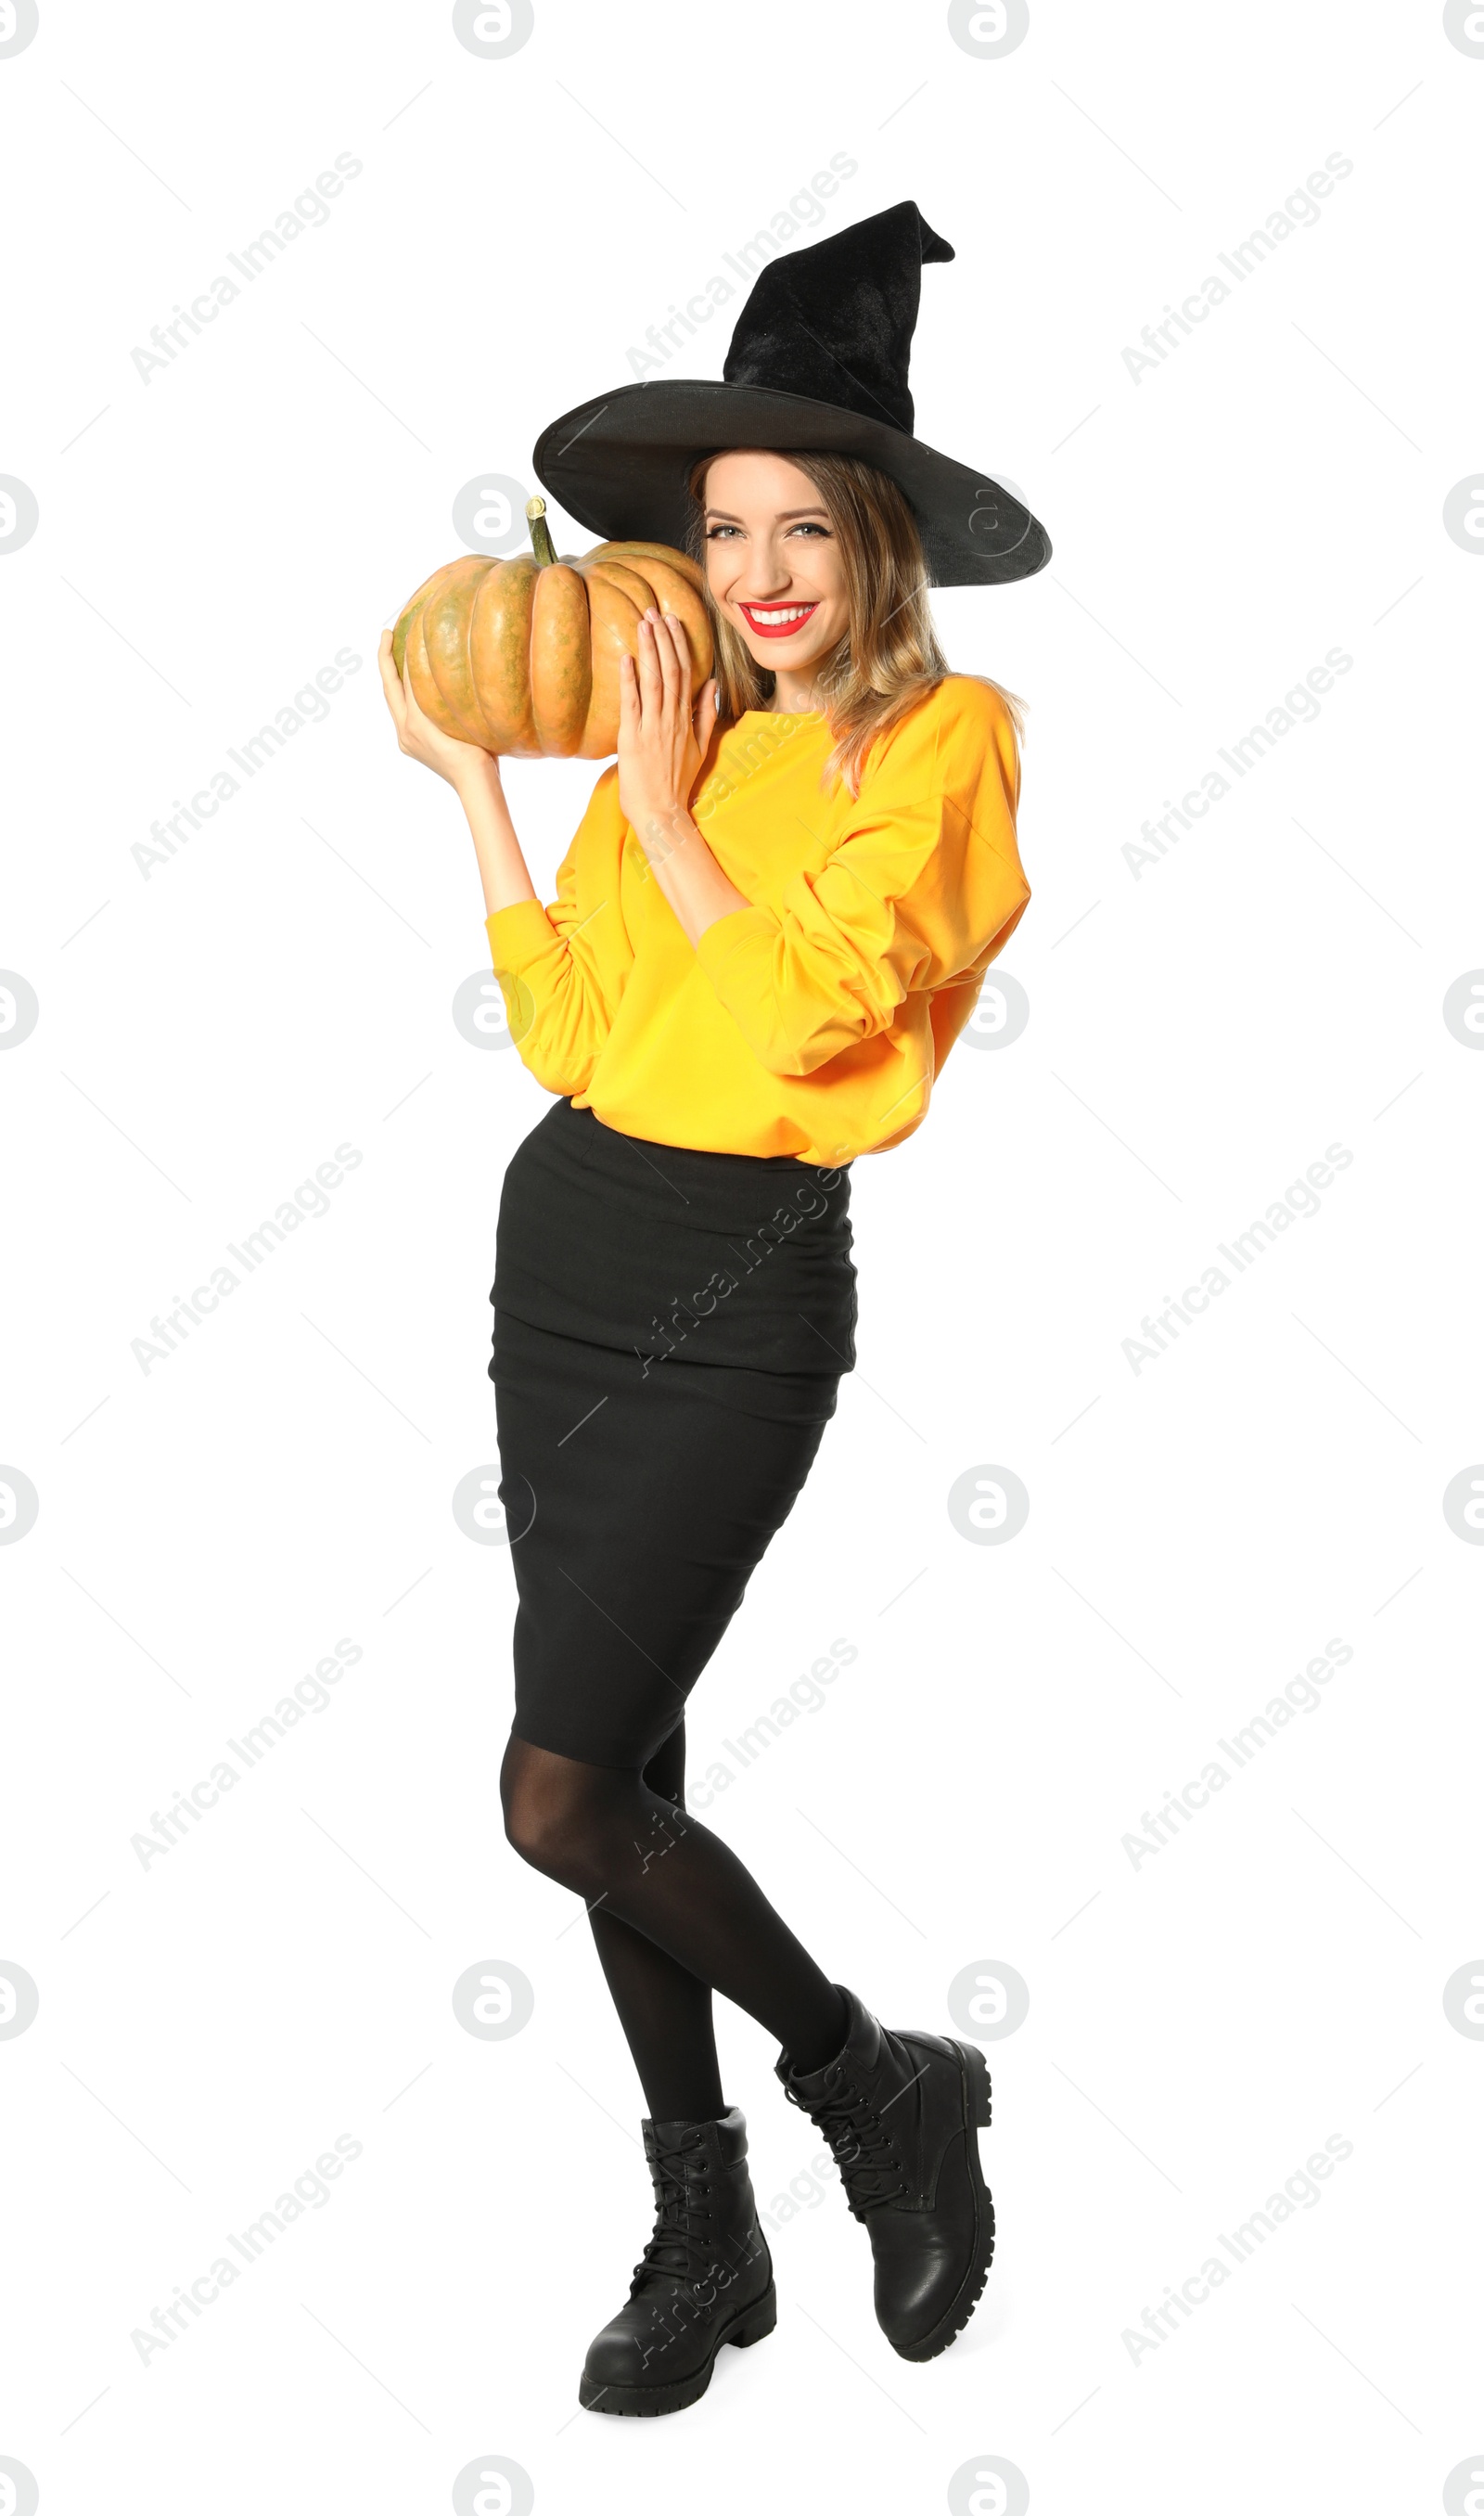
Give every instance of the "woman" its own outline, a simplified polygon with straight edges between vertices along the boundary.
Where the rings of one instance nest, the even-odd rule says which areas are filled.
[[[992,684],[947,673],[928,613],[928,579],[1001,582],[1044,564],[1046,535],[1017,500],[916,441],[906,369],[924,261],[952,258],[908,202],[767,269],[739,318],[722,383],[635,387],[565,416],[537,444],[536,471],[580,520],[607,535],[688,542],[704,567],[719,671],[696,697],[684,628],[651,611],[624,672],[619,739],[544,909],[525,867],[493,758],[433,729],[383,650],[382,671],[401,748],[451,782],[469,818],[484,886],[490,946],[522,1060],[557,1100],[508,1166],[498,1225],[493,1363],[505,1505],[516,1577],[515,1717],[501,1780],[509,1839],[526,1860],[581,1896],[650,2111],[642,2129],[658,2212],[628,2299],[589,2350],[579,2400],[608,2413],[669,2412],[701,2396],[721,2343],[749,2344],[774,2328],[774,2278],[747,2172],[744,2116],[723,2097],[711,2023],[714,1991],[738,2003],[782,2043],[776,2075],[827,2137],[873,2247],[878,2321],[903,2358],[929,2360],[962,2330],[983,2286],[994,2241],[975,2130],[989,2121],[989,2077],[977,2047],[885,2028],[812,1957],[730,1851],[683,1808],[684,1702],[807,1475],[855,1350],[848,1165],[913,1133],[940,1067],[1029,897],[1014,843],[1018,766],[1010,708]]]

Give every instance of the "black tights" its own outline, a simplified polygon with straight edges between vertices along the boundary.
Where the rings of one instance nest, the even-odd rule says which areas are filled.
[[[798,2070],[816,2070],[840,2052],[847,2027],[844,2000],[728,1848],[683,1810],[684,1737],[682,1724],[640,1773],[580,1762],[512,1737],[502,1768],[501,1790],[509,1840],[527,1862],[584,1898],[604,1973],[639,2076],[650,2117],[655,2120],[711,2120],[724,2111],[712,2019],[712,1990],[734,2001],[776,2036]]]

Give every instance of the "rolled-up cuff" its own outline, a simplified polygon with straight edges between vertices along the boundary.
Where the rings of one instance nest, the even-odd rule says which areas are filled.
[[[495,971],[517,975],[547,952],[559,941],[543,906],[536,900],[526,900],[500,909],[486,918],[485,925]]]

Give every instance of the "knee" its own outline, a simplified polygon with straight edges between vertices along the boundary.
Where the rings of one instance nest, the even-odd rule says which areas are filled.
[[[527,1864],[564,1884],[578,1883],[568,1874],[572,1866],[572,1829],[567,1814],[550,1796],[521,1782],[506,1792],[504,1799],[505,1829],[508,1842]]]
[[[564,1759],[513,1742],[500,1781],[507,1839],[524,1862],[577,1893],[595,1892],[602,1882],[595,1873],[596,1829],[582,1788],[583,1769]]]

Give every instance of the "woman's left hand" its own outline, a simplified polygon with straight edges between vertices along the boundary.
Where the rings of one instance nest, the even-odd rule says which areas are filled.
[[[678,816],[684,816],[715,727],[719,704],[719,683],[710,679],[692,705],[690,650],[683,622],[651,608],[640,619],[639,664],[626,654],[620,663],[619,797],[621,812],[643,843],[648,835],[667,842]]]

